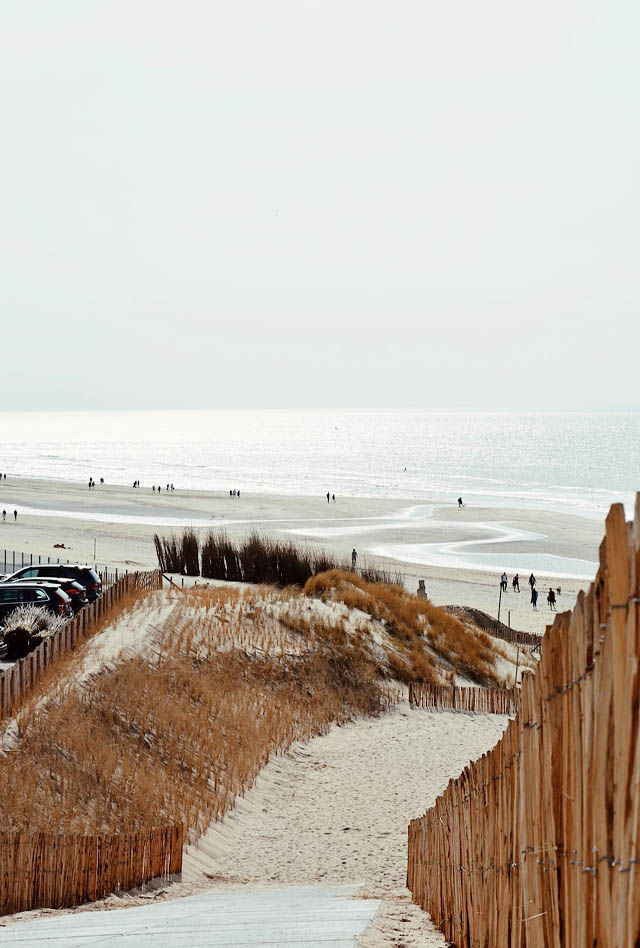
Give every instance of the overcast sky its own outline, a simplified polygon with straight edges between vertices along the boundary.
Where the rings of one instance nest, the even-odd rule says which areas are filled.
[[[23,4],[3,2],[0,41],[2,113],[0,240],[1,395],[3,408],[252,407],[582,408],[640,406],[638,372],[640,277],[638,6],[607,0],[483,0],[124,0],[31,0]]]

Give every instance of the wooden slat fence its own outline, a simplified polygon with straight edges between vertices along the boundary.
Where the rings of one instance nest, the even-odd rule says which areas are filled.
[[[504,689],[476,687],[464,687],[410,682],[409,687],[409,701],[412,705],[433,710],[459,711],[513,715],[520,710],[520,688]]]
[[[136,590],[150,590],[162,587],[162,577],[159,570],[129,573],[120,577],[117,582],[105,588],[102,597],[80,611],[71,622],[67,623],[59,633],[44,641],[31,653],[0,672],[0,717],[14,713],[42,675],[45,669],[56,662],[65,652],[76,647],[78,643],[86,638],[109,610],[127,594]]]
[[[54,835],[43,833],[0,833],[0,916],[42,907],[62,908],[100,899],[117,889],[127,891],[154,878],[166,878],[181,872],[184,826],[180,824],[131,834],[88,836],[78,834]]]
[[[608,515],[597,577],[586,595],[580,593],[572,613],[559,614],[547,632],[536,674],[523,674],[522,708],[494,749],[464,770],[422,818],[414,820],[409,826],[408,882],[414,897],[454,945],[478,948],[634,948],[640,941],[640,499],[637,495],[634,525],[626,525],[622,505],[614,505]]]

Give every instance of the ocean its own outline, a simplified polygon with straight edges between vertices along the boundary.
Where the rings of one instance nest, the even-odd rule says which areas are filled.
[[[623,501],[630,516],[634,491],[640,487],[640,412],[507,413],[390,411],[386,412],[322,411],[208,411],[106,412],[1,413],[0,471],[15,475],[83,481],[104,477],[108,483],[128,484],[139,478],[143,485],[172,483],[181,488],[301,494],[402,497],[449,502],[461,495],[476,504],[547,508],[600,518],[613,501]]]

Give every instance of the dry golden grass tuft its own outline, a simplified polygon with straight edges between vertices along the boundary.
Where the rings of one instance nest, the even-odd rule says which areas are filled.
[[[443,683],[451,678],[451,673],[456,672],[479,684],[504,686],[504,681],[495,669],[496,650],[489,635],[479,630],[468,628],[458,619],[424,599],[410,594],[401,585],[367,582],[355,573],[333,570],[310,578],[304,587],[306,595],[344,604],[350,608],[356,608],[382,623],[389,634],[397,643],[397,651],[390,653],[388,658],[389,672],[402,682],[421,681],[432,683]]]
[[[5,830],[46,829],[51,832],[105,832],[145,829],[167,822],[184,821],[194,838],[223,813],[252,782],[271,754],[286,749],[294,740],[325,732],[332,722],[380,712],[393,700],[391,692],[380,682],[378,665],[358,636],[349,636],[340,620],[333,622],[301,607],[309,603],[298,591],[298,610],[291,591],[194,588],[175,597],[145,649],[82,679],[82,651],[55,667],[49,678],[45,701],[34,698],[20,714],[18,743],[0,762],[0,819]],[[126,621],[142,621],[135,611]]]

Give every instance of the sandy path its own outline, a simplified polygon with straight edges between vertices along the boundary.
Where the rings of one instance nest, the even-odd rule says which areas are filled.
[[[369,932],[359,941],[362,948],[398,945],[429,948],[445,944],[425,916],[411,901],[405,886],[407,824],[430,806],[449,780],[499,739],[508,719],[489,715],[441,714],[412,710],[404,703],[387,715],[333,728],[328,735],[294,746],[287,755],[273,759],[260,775],[254,787],[221,824],[216,824],[185,858],[183,881],[197,890],[203,883],[203,871],[216,880],[260,884],[315,884],[363,883],[363,895],[385,900]]]

